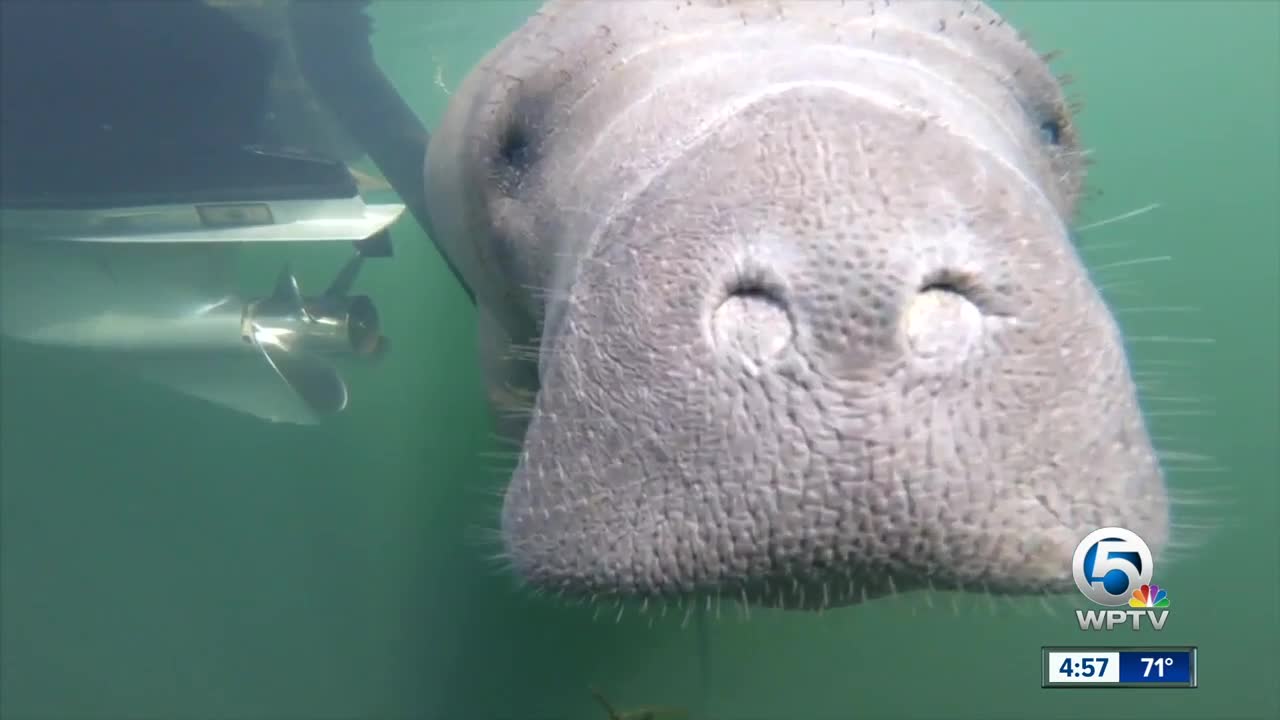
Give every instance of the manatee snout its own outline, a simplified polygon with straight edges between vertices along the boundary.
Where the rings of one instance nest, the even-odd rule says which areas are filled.
[[[487,358],[491,383],[534,376],[532,410],[502,512],[502,533],[513,568],[526,582],[549,590],[588,596],[652,597],[715,594],[786,607],[834,606],[921,587],[1032,594],[1069,589],[1074,545],[1097,526],[1120,525],[1138,532],[1158,554],[1168,532],[1164,481],[1139,409],[1119,330],[1072,246],[1068,226],[1081,180],[1080,155],[1060,88],[1041,60],[988,10],[967,5],[984,30],[938,30],[959,4],[696,3],[683,15],[656,3],[553,4],[491,56],[466,87],[476,94],[434,140],[428,182],[452,187],[443,237],[485,237],[470,256],[491,333],[519,342],[512,304],[528,310],[539,352],[534,370]],[[518,181],[496,184],[487,140],[434,154],[449,133],[491,124],[494,138],[513,122],[521,124],[535,159],[517,170]],[[541,288],[513,303],[512,286]]]

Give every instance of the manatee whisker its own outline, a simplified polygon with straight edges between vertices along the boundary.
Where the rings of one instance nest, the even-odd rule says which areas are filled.
[[[1183,466],[1174,465],[1170,466],[1174,473],[1179,475],[1188,474],[1228,474],[1229,468],[1222,466],[1212,466],[1208,467],[1181,465]]]
[[[1181,405],[1190,404],[1201,404],[1209,401],[1206,398],[1190,396],[1176,396],[1162,395],[1144,394],[1143,398],[1145,401],[1158,402],[1164,402]]]
[[[1178,451],[1170,449],[1163,449],[1161,452],[1161,457],[1170,460],[1208,462],[1214,461],[1213,457],[1205,454],[1192,452]]]
[[[1161,203],[1152,203],[1145,206],[1102,220],[1074,227],[1074,232],[1080,234],[1112,224],[1123,221],[1135,218],[1153,211],[1161,207]]]
[[[1178,344],[1199,345],[1211,345],[1216,343],[1216,339],[1201,337],[1184,337],[1172,336],[1155,335],[1151,336],[1127,336],[1126,340],[1130,343]]]
[[[1147,264],[1168,262],[1172,260],[1172,256],[1165,255],[1163,256],[1157,256],[1147,257],[1109,263],[1102,265],[1094,265],[1091,269],[1097,272],[1101,271]]]
[[[1108,242],[1080,242],[1080,249],[1084,255],[1091,257],[1104,252],[1123,251],[1132,251],[1139,240],[1131,237],[1123,240]]]
[[[1144,287],[1143,283],[1133,280],[1127,280],[1125,281],[1110,281],[1103,283],[1099,283],[1098,287],[1105,295],[1110,296],[1125,292],[1132,293],[1140,290]]]
[[[1154,314],[1157,313],[1198,313],[1203,311],[1201,309],[1193,306],[1135,306],[1133,307],[1122,307],[1113,309],[1113,312],[1118,315]]]

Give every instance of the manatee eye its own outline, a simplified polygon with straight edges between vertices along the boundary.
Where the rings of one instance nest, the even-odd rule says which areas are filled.
[[[500,194],[509,197],[516,196],[534,161],[532,138],[527,125],[516,118],[511,118],[503,127],[492,152],[491,163],[496,188]]]
[[[1059,145],[1061,138],[1061,124],[1056,120],[1046,120],[1040,124],[1039,128],[1043,140],[1046,144],[1053,145]]]
[[[523,124],[517,121],[512,121],[506,128],[501,137],[498,149],[498,155],[500,159],[506,166],[518,170],[526,168],[530,160],[530,145],[528,133]]]

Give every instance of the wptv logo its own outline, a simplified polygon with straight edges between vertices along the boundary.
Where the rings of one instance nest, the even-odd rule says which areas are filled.
[[[1129,625],[1135,631],[1147,626],[1159,632],[1166,622],[1170,600],[1165,590],[1151,583],[1153,568],[1152,552],[1140,536],[1124,528],[1108,527],[1093,531],[1078,544],[1073,557],[1072,568],[1076,585],[1084,596],[1094,603],[1111,609],[1075,610],[1080,630],[1112,630],[1119,626]],[[1130,609],[1116,609],[1125,606]]]

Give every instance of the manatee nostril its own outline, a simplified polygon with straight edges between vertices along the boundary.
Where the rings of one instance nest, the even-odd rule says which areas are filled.
[[[762,364],[776,357],[791,343],[794,329],[786,304],[777,292],[761,285],[740,283],[731,289],[712,314],[712,333],[718,348],[735,352],[754,365]]]
[[[968,272],[949,269],[932,272],[924,278],[917,293],[939,292],[950,293],[977,305],[975,298],[979,284],[978,279]]]
[[[903,329],[908,346],[917,357],[941,362],[947,367],[957,364],[963,360],[982,331],[984,314],[974,299],[977,284],[975,279],[968,274],[952,271],[942,271],[927,277],[909,303],[903,316]]]
[[[949,293],[963,297],[966,297],[966,291],[959,286],[948,282],[931,282],[922,285],[918,292],[923,293],[932,292],[936,291]]]

